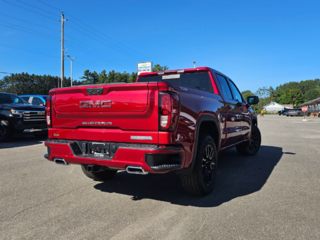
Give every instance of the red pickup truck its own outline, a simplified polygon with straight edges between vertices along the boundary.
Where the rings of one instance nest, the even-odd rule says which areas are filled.
[[[162,72],[142,73],[135,83],[116,83],[53,89],[49,93],[49,97],[46,103],[46,117],[49,138],[45,143],[49,152],[44,157],[58,164],[80,164],[85,175],[95,180],[103,181],[112,178],[120,169],[132,174],[163,173],[174,171],[181,176],[182,185],[188,193],[202,196],[209,194],[213,189],[217,173],[218,153],[235,146],[241,155],[253,155],[258,152],[261,142],[261,136],[257,124],[257,117],[250,105],[255,104],[260,100],[256,96],[248,97],[247,102],[243,97],[232,80],[225,75],[213,69],[205,67],[166,71]]]

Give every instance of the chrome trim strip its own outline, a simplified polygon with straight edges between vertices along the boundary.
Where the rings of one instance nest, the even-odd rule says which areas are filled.
[[[153,140],[152,136],[130,136],[130,139],[133,140]]]
[[[34,121],[41,121],[45,122],[45,119],[33,119],[27,120],[29,119],[24,119],[25,122],[27,122],[31,121],[29,122]]]

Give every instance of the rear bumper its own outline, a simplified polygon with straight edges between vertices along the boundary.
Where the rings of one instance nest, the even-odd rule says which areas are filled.
[[[53,162],[55,158],[63,159],[70,164],[86,164],[104,166],[113,169],[125,170],[127,166],[133,166],[142,167],[146,172],[155,173],[164,173],[176,170],[182,169],[185,163],[185,150],[180,146],[157,147],[157,145],[117,143],[116,142],[117,148],[113,156],[108,159],[94,158],[86,154],[75,154],[74,147],[75,142],[71,140],[65,140],[61,141],[57,140],[46,140],[45,145],[48,149],[48,153],[44,157]]]

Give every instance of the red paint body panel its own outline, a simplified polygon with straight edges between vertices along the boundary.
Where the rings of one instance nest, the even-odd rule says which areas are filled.
[[[114,142],[135,143],[139,143],[158,144],[158,137],[159,131],[124,131],[120,129],[93,128],[86,128],[70,129],[52,128],[52,135],[49,135],[49,138],[53,138],[73,140],[101,141],[104,142]],[[133,140],[129,138],[132,136],[145,136],[152,137],[152,140]]]
[[[161,75],[190,73],[195,72],[208,72],[214,93],[183,87],[166,82],[141,82],[126,84],[108,84],[72,87],[72,88],[55,89],[50,92],[52,99],[52,128],[49,128],[49,139],[53,140],[58,139],[73,141],[111,142],[122,143],[151,144],[167,148],[163,150],[137,149],[119,148],[111,160],[94,159],[85,157],[79,157],[74,155],[68,144],[59,144],[48,142],[44,145],[50,146],[51,152],[47,159],[62,158],[69,163],[101,165],[124,170],[127,165],[140,166],[149,172],[163,173],[168,171],[153,171],[146,163],[145,157],[147,153],[152,154],[178,152],[181,157],[182,164],[180,169],[188,168],[192,163],[198,137],[197,132],[200,127],[200,119],[205,116],[215,119],[218,125],[219,137],[219,151],[220,151],[240,142],[232,140],[230,131],[225,123],[232,120],[227,119],[226,103],[219,83],[215,75],[217,71],[206,67],[188,69],[165,71]],[[159,131],[159,91],[170,91],[178,94],[180,103],[178,123],[173,131]],[[242,122],[247,129],[251,128],[252,118],[252,110],[247,108],[240,120],[234,123]],[[87,88],[102,88],[103,92],[99,95],[88,95]],[[94,105],[90,108],[80,108],[80,101],[93,101]],[[160,76],[158,72],[141,73],[138,79],[147,76]],[[134,140],[132,136],[146,137],[153,138],[148,140]],[[105,101],[109,100],[106,108],[99,107],[99,101]],[[249,140],[248,134],[241,141]],[[231,144],[226,145],[228,139]],[[111,124],[101,124],[102,122]],[[168,147],[173,147],[170,151]]]
[[[149,131],[154,131],[158,130],[158,89],[157,84],[137,83],[132,84],[116,84],[96,86],[103,88],[103,95],[91,95],[86,94],[86,89],[91,87],[84,86],[59,89],[54,90],[54,96],[52,99],[52,125],[54,128],[73,129],[84,127],[94,127],[100,129],[145,130]],[[80,101],[92,101],[95,103],[100,100],[112,100],[109,108],[94,107],[88,108],[80,108]],[[112,124],[104,125],[98,124],[88,125],[84,125],[83,122],[95,123],[99,123],[103,122]]]
[[[176,153],[180,153],[183,159],[185,159],[185,155],[183,149],[163,150],[155,150],[139,149],[123,148],[119,148],[116,153],[112,160],[108,160],[96,159],[87,158],[75,157],[69,145],[68,144],[54,143],[47,143],[46,141],[45,145],[50,146],[50,150],[51,154],[47,159],[52,161],[56,158],[62,158],[67,162],[73,164],[90,164],[95,165],[106,166],[113,169],[124,169],[128,166],[137,166],[141,167],[148,172],[155,172],[146,164],[145,159],[145,154],[161,154]],[[158,171],[155,173],[165,173],[169,171]]]

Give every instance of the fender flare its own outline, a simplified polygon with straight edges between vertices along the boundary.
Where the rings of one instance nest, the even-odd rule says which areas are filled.
[[[200,129],[201,123],[205,121],[209,121],[213,123],[217,129],[218,135],[217,151],[219,151],[220,148],[221,138],[220,128],[219,127],[218,122],[215,116],[207,114],[203,114],[198,118],[196,126],[196,130],[194,150],[193,152],[192,161],[189,167],[188,168],[177,171],[176,174],[181,175],[187,174],[191,174],[193,170],[195,162],[196,154],[197,156],[198,145],[200,134]]]

